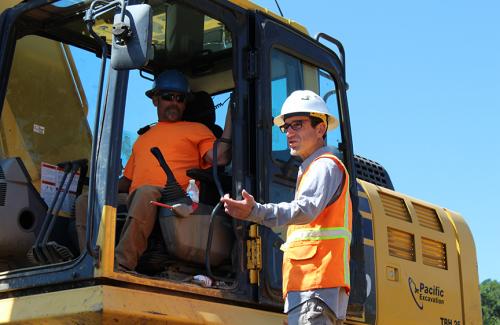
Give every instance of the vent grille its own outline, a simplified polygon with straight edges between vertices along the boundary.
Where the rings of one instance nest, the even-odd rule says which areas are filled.
[[[5,179],[5,175],[2,167],[0,165],[0,179]]]
[[[391,228],[388,227],[388,243],[389,255],[403,259],[415,261],[415,246],[414,235],[412,234]]]
[[[354,155],[354,161],[356,172],[356,177],[379,186],[394,190],[394,187],[388,173],[383,166],[376,162],[372,160],[356,155]]]
[[[5,206],[6,197],[7,187],[7,183],[0,183],[0,206]]]
[[[417,204],[413,203],[419,222],[421,226],[435,230],[441,232],[443,232],[443,228],[439,218],[436,211],[434,209],[430,208]]]
[[[447,268],[446,244],[429,239],[422,237],[422,245],[423,263],[430,266],[446,270]]]
[[[379,193],[386,215],[388,216],[408,222],[411,222],[411,218],[409,212],[403,199],[384,193],[380,192]]]

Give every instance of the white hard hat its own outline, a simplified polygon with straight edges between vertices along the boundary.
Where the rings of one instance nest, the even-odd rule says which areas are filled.
[[[282,126],[287,115],[301,115],[301,114],[309,116],[317,117],[328,123],[328,130],[333,130],[338,126],[339,122],[334,116],[330,114],[327,105],[321,97],[312,91],[308,90],[298,90],[291,93],[289,97],[284,102],[279,116],[275,117],[273,121],[276,126]]]

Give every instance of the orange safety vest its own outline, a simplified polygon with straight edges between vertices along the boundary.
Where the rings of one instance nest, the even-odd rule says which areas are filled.
[[[343,163],[333,154],[327,153],[316,158],[304,172],[298,183],[297,194],[300,187],[301,181],[307,174],[312,164],[318,159],[332,159],[338,166],[345,176],[341,193],[337,199],[329,205],[312,221],[308,224],[298,225],[292,225],[288,226],[286,243],[281,246],[284,252],[283,267],[283,297],[285,298],[289,291],[303,291],[324,288],[344,287],[348,294],[350,287],[350,274],[349,269],[350,247],[352,224],[352,208],[349,193],[349,176]]]

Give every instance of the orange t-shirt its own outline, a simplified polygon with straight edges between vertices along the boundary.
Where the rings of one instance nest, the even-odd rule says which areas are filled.
[[[185,190],[189,182],[189,178],[186,174],[186,171],[193,168],[207,168],[211,165],[203,160],[204,155],[213,147],[215,136],[204,124],[192,122],[180,121],[178,122],[159,122],[149,130],[137,139],[133,146],[132,153],[125,167],[124,176],[132,181],[129,193],[131,193],[140,186],[147,185],[153,185],[163,187],[166,183],[167,177],[160,165],[158,161],[150,151],[151,147],[158,147],[181,187]]]

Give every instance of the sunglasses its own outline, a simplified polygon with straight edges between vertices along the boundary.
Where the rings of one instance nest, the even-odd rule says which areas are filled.
[[[301,129],[305,121],[306,122],[311,120],[306,119],[308,120],[297,120],[290,123],[286,123],[279,127],[282,133],[286,133],[288,130],[288,128],[292,128],[292,130],[297,131]]]
[[[184,103],[186,99],[186,95],[182,94],[164,93],[160,93],[159,96],[162,100],[168,101],[172,101],[175,100],[175,101],[180,103]]]

